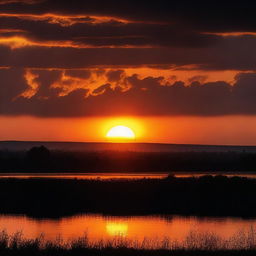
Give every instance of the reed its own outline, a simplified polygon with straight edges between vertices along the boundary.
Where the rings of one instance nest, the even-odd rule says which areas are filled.
[[[187,235],[183,241],[178,242],[169,238],[165,238],[161,240],[155,239],[149,239],[145,237],[143,241],[130,240],[120,236],[117,236],[112,239],[95,241],[93,242],[89,240],[86,234],[82,237],[74,239],[65,240],[58,236],[54,241],[45,240],[44,235],[31,239],[24,238],[22,232],[18,232],[10,235],[4,229],[0,233],[0,255],[63,255],[70,255],[74,256],[79,255],[148,255],[209,255],[256,255],[256,232],[252,226],[249,230],[240,231],[231,237],[224,239],[213,233],[206,232],[202,233],[196,231],[192,231]]]

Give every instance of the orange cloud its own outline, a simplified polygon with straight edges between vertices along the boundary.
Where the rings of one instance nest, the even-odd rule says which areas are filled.
[[[244,31],[239,32],[235,31],[237,32],[206,32],[201,34],[215,35],[225,37],[230,37],[228,36],[236,37],[249,35],[252,36],[256,36],[256,32]]]
[[[110,77],[111,72],[118,72],[116,71],[96,69],[90,69],[90,74],[86,77],[79,76],[75,75],[72,75],[72,71],[66,70],[62,70],[60,79],[52,84],[50,88],[56,88],[60,89],[58,96],[66,96],[75,90],[80,89],[84,89],[88,90],[87,95],[84,96],[96,96],[104,93],[107,88],[115,89],[117,86],[123,92],[128,90],[132,86],[127,83],[126,78],[125,72],[121,73],[118,78],[112,79]]]
[[[40,85],[38,81],[36,79],[40,76],[37,74],[35,74],[30,71],[31,70],[26,70],[24,77],[27,83],[28,87],[22,94],[18,95],[18,97],[31,98],[36,94],[38,90]]]
[[[186,85],[183,81],[178,81],[174,74],[171,81],[168,77],[158,76],[150,76],[142,78],[136,74],[128,75],[125,70],[104,70],[100,69],[68,70],[57,70],[23,69],[13,68],[0,71],[1,81],[6,81],[8,88],[2,88],[3,93],[0,95],[2,106],[1,110],[4,115],[15,114],[17,115],[24,114],[39,116],[50,116],[54,117],[67,116],[76,116],[143,115],[156,115],[160,116],[169,115],[191,115],[206,116],[221,115],[244,114],[255,114],[255,101],[253,97],[255,93],[255,89],[254,85],[256,77],[255,73],[241,73],[234,78],[235,82],[232,84],[222,81],[208,82],[209,78],[205,76],[196,75],[187,79],[191,83]]]
[[[58,68],[32,68],[26,69],[25,75],[26,81],[29,81],[29,77],[40,78],[39,72],[42,71],[48,72],[55,71],[60,72],[59,79],[54,82],[51,86],[51,88],[60,89],[59,96],[65,96],[77,89],[88,89],[88,95],[96,96],[104,93],[107,88],[102,86],[109,84],[109,88],[115,89],[117,87],[124,92],[130,89],[131,85],[126,78],[137,75],[139,79],[144,79],[148,77],[156,78],[161,77],[160,84],[164,86],[179,81],[184,81],[185,86],[189,86],[191,82],[198,81],[202,83],[210,82],[223,81],[232,84],[235,82],[235,78],[239,71],[228,70],[226,71],[215,71],[193,70],[188,71],[186,70],[166,69],[157,69],[144,67],[138,68],[126,68],[122,69],[108,68],[68,69]],[[112,76],[116,73],[116,77]],[[6,68],[10,67],[1,67]]]
[[[25,30],[17,29],[0,29],[0,34],[3,33],[18,33],[16,32],[21,33],[25,33],[26,31]]]
[[[128,24],[133,22],[131,21],[117,17],[106,16],[84,15],[61,15],[50,13],[43,14],[39,15],[35,14],[29,14],[7,13],[2,13],[1,12],[0,17],[14,17],[20,19],[26,20],[41,21],[45,21],[52,24],[58,24],[62,26],[71,26],[78,23],[84,23],[95,24],[111,22],[116,22]]]
[[[27,38],[23,36],[11,36],[9,37],[0,37],[0,45],[4,45],[10,47],[11,49],[15,49],[20,48],[32,46],[47,47],[58,47],[85,48],[133,48],[135,47],[131,45],[113,46],[115,45],[99,46],[92,45],[90,44],[78,43],[71,40],[63,41],[62,40],[58,41],[37,41],[30,39]],[[137,49],[150,48],[154,48],[154,46],[136,46]],[[0,33],[1,35],[1,30]]]
[[[10,47],[11,49],[15,49],[20,48],[31,46],[50,47],[64,47],[83,48],[88,48],[91,46],[82,45],[78,45],[71,41],[34,41],[22,36],[12,36],[10,37],[0,37],[0,45],[4,45]]]

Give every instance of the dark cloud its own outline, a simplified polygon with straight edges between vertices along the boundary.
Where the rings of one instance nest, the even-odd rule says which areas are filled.
[[[221,8],[216,4],[200,2],[162,1],[158,2],[140,1],[123,1],[119,3],[115,1],[100,2],[96,1],[61,1],[57,0],[53,1],[13,1],[9,0],[9,4],[3,4],[0,14],[5,15],[0,17],[0,29],[11,29],[21,30],[11,35],[22,35],[29,39],[37,42],[54,41],[60,42],[70,41],[75,45],[90,45],[99,47],[108,46],[116,46],[121,47],[128,46],[153,46],[176,47],[205,47],[216,43],[224,39],[220,36],[210,34],[205,32],[213,32],[256,31],[256,23],[254,16],[256,5],[252,3],[237,6],[235,3],[229,4],[222,3]],[[108,20],[103,20],[100,22],[102,16],[110,16]],[[10,36],[10,34],[6,34],[2,33],[2,36]],[[17,16],[12,16],[15,14],[21,14]],[[8,13],[13,14],[8,17]]]
[[[12,49],[0,48],[0,65],[16,67],[83,68],[95,66],[141,66],[162,67],[194,65],[201,69],[222,70],[232,69],[239,70],[255,70],[256,62],[255,49],[256,35],[244,35],[225,37],[208,33],[213,32],[256,31],[256,23],[254,16],[255,4],[227,5],[223,2],[221,8],[216,4],[202,2],[198,3],[194,1],[149,1],[123,1],[119,3],[115,1],[100,2],[96,1],[48,1],[18,1],[10,0],[1,5],[0,18],[0,45],[6,45]]]
[[[27,84],[26,80],[24,76],[24,70],[22,69],[18,69],[12,68],[14,69],[0,69],[0,108],[4,109],[3,108],[4,105],[7,104],[11,103],[16,96],[20,94],[27,88]]]
[[[174,24],[158,24],[136,23],[123,23],[115,21],[111,21],[99,23],[92,23],[88,22],[88,17],[84,23],[79,18],[79,23],[68,25],[68,22],[72,22],[59,17],[51,17],[50,20],[31,17],[4,17],[0,17],[0,29],[17,29],[21,32],[12,33],[12,36],[17,35],[25,36],[27,39],[38,42],[53,41],[59,41],[61,42],[70,41],[75,45],[90,45],[99,47],[106,46],[160,46],[171,47],[169,46],[204,47],[223,39],[219,36],[208,34],[200,34],[199,32],[191,31],[184,27],[178,26]],[[2,34],[2,36],[9,36],[9,34]]]
[[[13,49],[4,46],[0,46],[0,66],[23,67],[48,68],[82,68],[98,66],[108,67],[115,66],[135,67],[142,66],[148,66],[161,68],[164,66],[182,68],[187,65],[194,65],[196,69],[213,70],[256,70],[256,51],[253,51],[256,43],[256,38],[252,37],[246,37],[240,39],[228,38],[222,42],[206,48],[179,48],[175,47],[145,48],[87,48],[81,49],[66,47],[28,47]]]
[[[191,77],[187,80],[191,83],[194,82],[198,82],[202,83],[205,82],[206,78],[207,80],[207,76],[199,75]]]
[[[130,87],[124,91],[120,80],[120,84],[111,85],[111,81],[107,82],[105,81],[95,87],[87,87],[83,84],[76,87],[71,84],[64,85],[71,88],[66,94],[66,88],[52,86],[62,78],[60,74],[65,71],[50,71],[30,70],[31,74],[36,78],[33,81],[39,85],[35,93],[28,96],[24,96],[24,92],[30,87],[28,80],[24,79],[24,73],[29,71],[20,69],[2,69],[0,72],[0,81],[5,81],[5,86],[1,85],[1,97],[0,114],[5,115],[31,115],[47,117],[59,117],[119,115],[191,115],[208,116],[242,114],[256,114],[256,103],[255,99],[256,89],[256,73],[241,73],[236,78],[235,84],[231,85],[223,81],[215,82],[201,83],[198,81],[194,81],[186,87],[183,82],[175,82],[171,84],[162,77],[148,77],[141,79],[135,74],[131,76],[124,76],[122,82],[128,83]],[[107,74],[115,74],[114,78],[110,76],[109,78],[116,81],[119,79],[117,74],[125,74],[117,70],[113,71],[102,72],[101,76],[107,77]],[[92,71],[92,77],[95,71]]]
[[[106,74],[109,81],[112,82],[116,82],[120,81],[121,77],[125,75],[125,72],[122,70],[112,70],[108,72],[106,73],[108,74]]]
[[[43,2],[45,0],[0,0],[0,5],[4,5],[15,4],[13,3],[18,4],[38,4]]]
[[[36,4],[24,5],[24,2],[37,2],[35,1],[3,1],[8,3],[2,6],[2,12],[29,13],[40,14],[47,13],[74,14],[72,15],[85,14],[121,17],[127,19],[148,22],[164,22],[181,23],[195,29],[203,29],[209,31],[248,31],[255,30],[256,26],[255,14],[256,4],[252,1],[235,2],[223,1],[219,3],[212,1],[171,1],[167,0],[151,1],[142,0],[138,1],[131,0],[125,1],[107,0],[109,1],[90,0],[86,1],[82,0],[71,1],[61,0],[54,0],[40,1]]]
[[[256,75],[252,71],[256,71],[256,33],[256,21],[255,16],[256,4],[252,2],[234,3],[221,2],[221,6],[215,2],[199,1],[132,1],[106,1],[24,0],[0,0],[0,67],[9,67],[9,69],[0,69],[0,114],[5,115],[66,116],[121,115],[201,115],[205,116],[235,114],[256,114],[256,104],[254,99]],[[227,70],[250,71],[250,73],[240,73],[236,78],[234,85],[222,81],[208,83],[205,75],[189,76],[189,86],[177,81],[173,75],[168,81],[162,77],[150,77],[142,78],[135,74],[128,76],[123,69],[128,67],[152,67],[157,69],[202,70]],[[223,36],[222,32],[228,33],[241,32],[252,32],[248,35],[242,34]]]
[[[87,79],[91,76],[91,72],[90,70],[86,70],[82,69],[84,70],[66,70],[65,73],[68,77],[69,76],[79,78]]]
[[[106,85],[103,85],[94,90],[93,89],[93,94],[96,95],[101,95],[99,94],[105,93],[106,90],[111,90],[110,87],[112,85],[108,84],[104,84]]]

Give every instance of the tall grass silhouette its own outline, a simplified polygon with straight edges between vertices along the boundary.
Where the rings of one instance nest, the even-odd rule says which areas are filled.
[[[74,255],[72,256],[81,255],[223,255],[224,252],[227,255],[256,255],[256,230],[252,227],[247,230],[241,230],[232,236],[225,239],[213,233],[206,232],[202,233],[195,230],[190,232],[182,241],[177,241],[167,237],[162,239],[149,239],[146,237],[141,241],[135,240],[131,240],[121,236],[116,236],[112,239],[95,241],[93,242],[89,240],[86,234],[83,236],[75,239],[65,240],[60,237],[50,241],[45,239],[43,234],[38,237],[32,239],[24,238],[22,232],[17,232],[10,235],[4,229],[0,233],[0,255]]]

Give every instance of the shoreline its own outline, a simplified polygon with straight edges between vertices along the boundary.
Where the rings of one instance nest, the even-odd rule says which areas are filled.
[[[106,180],[96,179],[92,180],[80,179],[54,179],[46,178],[42,179],[38,178],[18,179],[6,178],[0,179],[0,196],[1,206],[0,213],[7,214],[24,214],[34,217],[50,217],[67,216],[82,213],[100,213],[108,215],[149,215],[160,214],[207,216],[228,216],[248,218],[252,217],[256,217],[256,211],[255,207],[256,201],[256,179],[237,177],[215,176],[190,177],[180,178],[169,176],[167,178],[161,179],[115,179]]]

